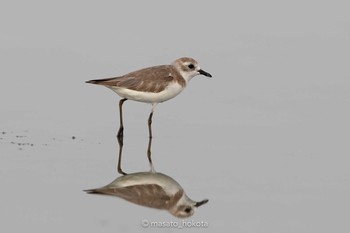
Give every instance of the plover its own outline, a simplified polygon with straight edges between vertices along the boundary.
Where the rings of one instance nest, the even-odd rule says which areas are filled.
[[[130,202],[140,205],[153,208],[166,210],[176,217],[183,218],[192,216],[196,208],[208,202],[208,199],[197,202],[189,198],[185,193],[182,187],[172,178],[162,173],[144,172],[138,172],[119,177],[109,184],[101,188],[87,190],[83,190],[90,194],[100,194],[116,196],[124,199]]]
[[[120,127],[118,131],[118,137],[123,136],[123,130],[124,130],[122,114],[122,105],[127,99],[131,100],[148,103],[152,105],[151,111],[148,120],[149,137],[152,137],[152,131],[151,126],[154,109],[157,104],[168,100],[178,95],[186,86],[189,81],[194,77],[198,75],[203,75],[208,77],[212,77],[211,75],[200,68],[197,61],[192,58],[184,57],[176,60],[169,65],[163,65],[145,68],[127,74],[119,77],[86,81],[88,83],[102,85],[108,87],[122,97],[119,103],[120,123]]]

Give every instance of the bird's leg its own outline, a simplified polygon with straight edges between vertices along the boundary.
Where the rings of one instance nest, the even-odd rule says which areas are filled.
[[[149,134],[149,138],[152,139],[152,131],[151,126],[152,122],[153,112],[151,112],[149,116],[148,121]]]
[[[119,105],[120,121],[120,125],[117,136],[119,139],[119,137],[123,137],[124,126],[123,125],[122,111],[122,107],[123,103],[128,99],[124,98],[119,101]]]
[[[119,101],[119,105],[120,121],[120,126],[118,131],[117,138],[119,146],[119,150],[118,161],[117,169],[118,173],[125,175],[127,174],[122,170],[121,165],[122,154],[123,146],[123,137],[124,139],[123,131],[124,131],[122,115],[122,107],[123,103],[128,99],[124,98]]]
[[[151,127],[152,123],[152,120],[154,109],[156,105],[157,104],[152,104],[152,107],[151,112],[148,119],[149,136],[149,138],[152,138],[152,131]]]
[[[156,105],[157,104],[152,104],[152,107],[151,112],[148,119],[149,138],[148,148],[147,151],[147,155],[150,166],[150,171],[154,173],[155,171],[155,169],[154,169],[151,157],[151,152],[152,136],[152,130],[151,126],[152,124],[152,120],[154,109]]]
[[[118,162],[117,169],[118,173],[123,174],[121,175],[125,175],[128,174],[124,172],[121,167],[122,149],[123,151],[123,135],[118,135],[117,140],[118,138],[119,150]]]
[[[155,173],[155,169],[154,169],[151,157],[151,149],[152,139],[153,138],[149,137],[148,149],[147,150],[147,155],[150,167],[150,172]]]

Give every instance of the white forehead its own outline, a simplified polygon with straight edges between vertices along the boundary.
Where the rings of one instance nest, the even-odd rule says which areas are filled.
[[[174,61],[173,63],[178,64],[186,64],[184,65],[190,64],[197,65],[198,63],[195,59],[187,57],[182,57],[184,58],[180,58]]]

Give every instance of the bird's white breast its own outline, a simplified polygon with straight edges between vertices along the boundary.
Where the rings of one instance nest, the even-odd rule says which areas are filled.
[[[136,101],[150,103],[160,103],[168,100],[175,97],[176,96],[185,88],[176,82],[172,82],[162,91],[157,93],[149,92],[144,92],[133,90],[128,89],[120,87],[116,87],[112,86],[110,88],[119,95],[124,98],[125,98]]]
[[[132,186],[137,185],[153,185],[155,184],[161,186],[167,194],[172,196],[176,194],[179,190],[182,190],[182,188],[175,180],[168,176],[161,173],[142,172],[138,172],[140,173],[129,174],[118,178],[110,184],[108,185],[112,188],[116,188]]]

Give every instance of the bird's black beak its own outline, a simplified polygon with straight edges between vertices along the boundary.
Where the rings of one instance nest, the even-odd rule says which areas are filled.
[[[209,77],[212,77],[212,75],[201,69],[197,71],[202,75]]]
[[[197,203],[193,206],[198,207],[202,205],[205,204],[209,201],[208,199],[204,199],[204,200],[197,202],[195,202]]]

